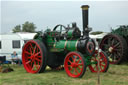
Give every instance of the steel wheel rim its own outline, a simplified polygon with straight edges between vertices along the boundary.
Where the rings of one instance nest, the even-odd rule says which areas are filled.
[[[103,39],[103,41],[102,41],[100,46],[104,52],[105,51],[107,54],[108,56],[110,64],[114,64],[117,63],[118,61],[120,61],[121,58],[121,55],[122,55],[122,49],[124,49],[121,47],[122,46],[122,44],[119,39],[116,37],[115,36],[109,36]],[[106,48],[104,47],[106,45]],[[107,44],[109,44],[107,45]],[[112,41],[111,41],[112,40]],[[106,43],[105,42],[106,42]],[[109,42],[109,43],[108,43]]]
[[[68,54],[65,59],[64,66],[65,70],[68,75],[68,76],[76,78],[81,76],[80,75],[83,73],[84,68],[84,64],[83,60],[80,55],[74,52],[72,52]]]
[[[22,60],[24,67],[25,68],[27,72],[32,73],[38,73],[41,68],[42,62],[42,58],[43,54],[40,47],[37,43],[38,42],[36,42],[32,40],[30,41],[28,41],[24,46],[22,56]]]
[[[100,52],[100,56],[99,69],[100,72],[105,72],[107,67],[107,60],[104,54],[105,53]],[[96,62],[96,64],[89,65],[89,69],[93,72],[98,72],[98,56],[97,58],[98,53],[96,51],[95,53],[91,59],[91,62]]]

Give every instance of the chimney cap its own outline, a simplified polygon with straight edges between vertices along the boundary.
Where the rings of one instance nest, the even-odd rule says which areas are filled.
[[[83,5],[81,6],[82,10],[88,10],[89,6],[90,5]]]

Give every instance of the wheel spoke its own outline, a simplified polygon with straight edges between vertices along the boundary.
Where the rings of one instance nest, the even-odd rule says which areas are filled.
[[[111,45],[112,43],[112,47],[113,46],[115,42],[113,41],[115,41],[113,37],[112,41]]]
[[[119,56],[116,52],[115,54],[116,58],[115,60],[118,60]]]
[[[76,72],[74,67],[74,69],[73,74],[75,75]]]
[[[100,71],[102,71],[102,68],[100,64]]]
[[[24,59],[29,60],[32,58],[29,56],[28,56]]]
[[[99,69],[97,65],[96,64],[96,69],[98,72]]]
[[[83,66],[82,62],[81,64],[78,64],[79,66]]]
[[[31,43],[29,44],[30,46],[30,52],[33,53],[32,50],[33,52],[33,47]]]
[[[97,69],[95,64],[93,67],[94,71],[95,70]]]
[[[37,52],[39,52],[40,51],[38,47],[36,51]]]
[[[101,63],[103,63],[105,61],[101,59],[100,62]]]
[[[81,69],[78,65],[78,68],[81,72],[82,69],[82,67]]]
[[[81,59],[79,59],[76,63],[78,64],[79,63]]]
[[[104,67],[106,66],[102,64],[101,64],[100,65]]]
[[[75,63],[77,57],[76,55],[73,62]]]
[[[120,45],[120,42],[119,42],[115,45],[114,46],[115,48]]]
[[[80,73],[78,71],[75,67],[75,71],[78,75]]]
[[[27,51],[25,51],[25,54],[32,55],[32,54]]]
[[[34,56],[38,56],[41,52],[38,52],[34,54]]]
[[[120,52],[122,50],[120,49],[114,48],[116,49],[113,50]]]
[[[68,65],[68,67],[72,67],[72,65]]]
[[[70,71],[72,71],[72,69],[74,68],[70,67]]]
[[[38,58],[42,58],[42,56],[35,56]]]
[[[38,67],[36,63],[36,61],[34,61],[34,66],[35,64],[36,69],[38,69]]]
[[[37,46],[35,45],[33,52],[33,54],[35,54]]]
[[[113,54],[113,60],[115,61],[116,60],[116,56],[114,52]]]
[[[33,66],[33,62],[31,60],[30,64],[31,68]]]
[[[71,64],[73,63],[69,60],[67,61]]]
[[[37,58],[35,58],[36,61],[41,62],[41,60]]]
[[[121,53],[117,52],[117,53],[119,56],[120,57],[121,57]]]
[[[112,58],[112,54],[111,53],[109,57]]]
[[[115,57],[113,52],[112,57],[112,62],[113,62],[115,58],[113,57]]]
[[[111,43],[111,38],[108,38],[108,45],[111,46],[110,41]]]
[[[102,45],[106,47],[109,48],[109,45],[105,43]]]
[[[27,61],[26,64],[27,64],[31,63],[31,59],[30,61]]]
[[[71,57],[74,62],[74,59],[72,55],[71,56]]]
[[[33,71],[35,66],[34,63],[31,70],[32,71]]]

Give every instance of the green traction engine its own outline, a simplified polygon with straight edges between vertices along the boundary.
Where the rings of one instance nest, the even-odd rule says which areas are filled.
[[[125,61],[128,60],[128,26],[126,25],[121,25],[116,29],[112,29],[112,32],[103,37],[102,41],[101,39],[100,48],[104,51],[105,51],[108,56],[110,64],[120,64],[120,63]]]
[[[22,55],[22,60],[25,70],[29,73],[40,73],[45,71],[46,66],[48,66],[52,69],[54,69],[59,67],[64,64],[64,68],[68,76],[73,77],[81,77],[83,76],[88,66],[91,71],[91,72],[95,72],[99,71],[102,72],[106,72],[108,69],[109,63],[107,57],[103,51],[99,52],[99,67],[98,64],[98,59],[97,54],[98,56],[98,51],[95,50],[95,42],[89,37],[89,33],[91,30],[92,29],[88,27],[88,10],[89,6],[88,5],[84,5],[80,8],[82,8],[83,18],[83,36],[82,34],[78,27],[76,23],[72,23],[72,27],[68,25],[67,27],[60,24],[55,26],[53,29],[53,30],[48,29],[43,32],[38,32],[36,36],[35,36],[33,40],[30,40],[24,45]]]

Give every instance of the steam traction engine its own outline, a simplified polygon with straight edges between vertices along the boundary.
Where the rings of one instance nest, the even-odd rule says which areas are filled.
[[[29,41],[24,45],[22,55],[22,60],[25,70],[30,73],[37,73],[44,72],[45,69],[47,65],[51,68],[56,68],[60,66],[60,65],[64,65],[64,68],[69,77],[81,77],[83,76],[85,72],[87,67],[93,72],[97,72],[98,70],[97,62],[98,64],[97,55],[97,51],[95,51],[95,42],[89,37],[89,33],[91,30],[91,28],[88,28],[88,10],[89,6],[88,5],[84,5],[82,6],[83,18],[83,34],[81,37],[81,32],[77,26],[76,23],[72,23],[72,27],[68,26],[68,27],[61,25],[60,24],[55,26],[52,31],[49,29],[47,29],[44,33],[40,32],[34,37],[34,39]],[[108,68],[109,64],[107,57],[103,52],[98,53],[100,54],[99,71],[102,72],[106,72]]]
[[[103,51],[105,51],[108,56],[109,60],[111,64],[119,64],[124,61],[128,60],[128,26],[124,25],[119,26],[117,29],[114,29],[116,30],[112,29],[112,32],[109,34],[103,37],[103,39],[101,41],[100,46]]]

